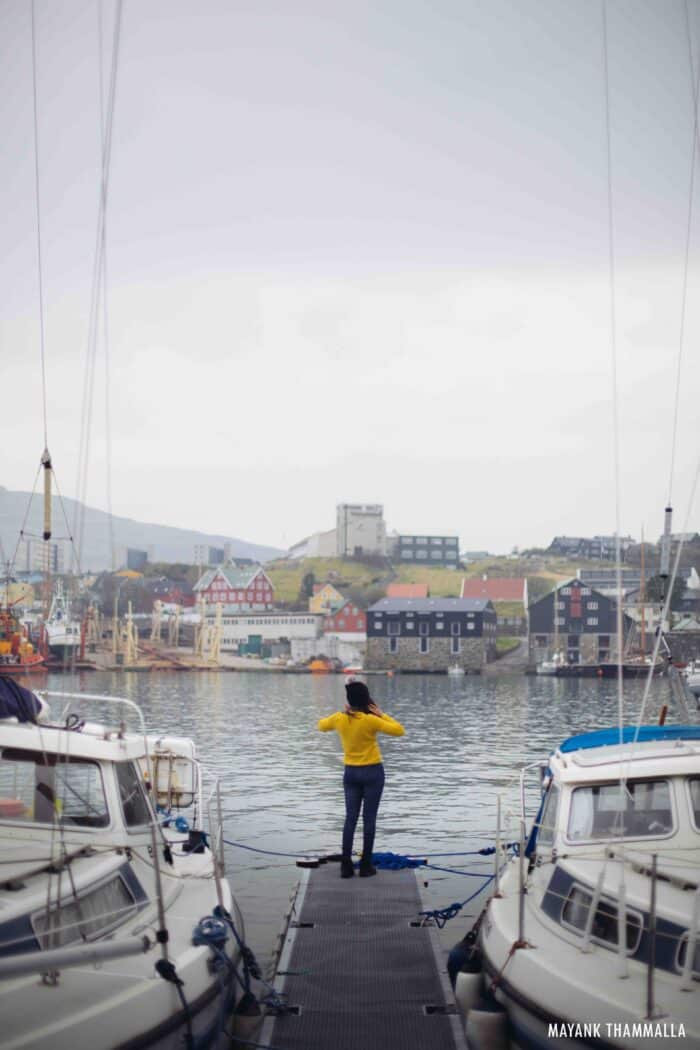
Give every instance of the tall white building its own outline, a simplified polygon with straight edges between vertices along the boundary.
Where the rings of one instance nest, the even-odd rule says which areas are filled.
[[[338,556],[386,555],[386,528],[383,516],[383,506],[379,504],[338,504],[337,509],[336,548]]]
[[[45,541],[33,538],[21,538],[13,568],[20,572],[49,571],[53,574],[61,574],[65,572],[66,560],[65,543],[61,541]]]

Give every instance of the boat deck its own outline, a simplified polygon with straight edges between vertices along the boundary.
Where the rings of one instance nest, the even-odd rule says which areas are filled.
[[[381,871],[373,878],[339,879],[339,864],[329,863],[304,873],[296,905],[296,921],[291,923],[278,966],[274,987],[285,994],[290,1012],[266,1018],[259,1042],[279,1050],[459,1050],[467,1050],[461,1020],[455,1005],[436,928],[417,925],[422,906],[415,870]]]

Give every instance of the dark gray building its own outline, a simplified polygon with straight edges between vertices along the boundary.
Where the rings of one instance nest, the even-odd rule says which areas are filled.
[[[468,671],[479,672],[483,665],[495,657],[496,614],[490,601],[482,599],[441,598],[429,599],[390,599],[386,598],[372,605],[367,612],[367,668],[374,669],[426,672],[444,672],[454,664]]]
[[[147,551],[130,548],[127,548],[126,557],[126,569],[141,573],[148,562],[148,553]]]
[[[412,564],[425,564],[440,566],[456,567],[459,562],[459,540],[457,536],[400,535],[392,538],[392,551],[391,555],[395,561]]]
[[[617,658],[617,601],[576,579],[564,583],[529,606],[530,650],[530,662],[533,666],[553,655],[555,650],[561,651],[569,664],[592,664],[612,661]],[[623,613],[623,632],[625,636],[634,628],[633,621]]]

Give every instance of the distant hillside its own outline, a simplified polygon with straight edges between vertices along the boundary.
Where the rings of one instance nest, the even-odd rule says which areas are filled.
[[[136,521],[131,519],[114,516],[112,520],[117,551],[124,548],[151,549],[152,561],[193,563],[195,544],[207,544],[218,548],[230,542],[233,556],[266,561],[279,556],[283,552],[278,549],[248,542],[237,538]],[[81,564],[84,570],[97,571],[111,568],[108,514],[88,506],[85,511],[84,548],[81,554]],[[30,499],[30,493],[11,491],[0,486],[0,538],[6,558],[14,553]],[[25,530],[36,535],[41,534],[43,515],[43,497],[37,494],[32,501]],[[65,538],[67,534],[64,514],[58,497],[54,496],[52,503],[53,527],[54,539]],[[76,507],[76,500],[64,498],[63,503],[72,530]]]
[[[278,601],[305,606],[306,601],[299,601],[304,576],[312,573],[316,582],[330,580],[346,597],[351,597],[365,607],[384,595],[388,584],[392,582],[427,584],[432,597],[459,597],[462,577],[479,577],[485,575],[493,577],[527,577],[530,600],[554,589],[554,584],[575,576],[578,567],[610,567],[610,563],[591,562],[578,562],[554,556],[542,555],[535,558],[492,557],[468,565],[464,570],[415,565],[386,563],[383,567],[353,559],[310,558],[292,561],[280,559],[269,564],[265,570],[275,586],[275,596]],[[510,608],[503,615],[511,614]]]

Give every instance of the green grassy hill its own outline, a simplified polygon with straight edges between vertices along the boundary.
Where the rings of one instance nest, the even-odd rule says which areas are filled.
[[[574,577],[579,564],[565,559],[540,555],[535,558],[494,557],[470,564],[465,570],[383,563],[367,563],[353,559],[327,558],[310,558],[290,561],[280,560],[267,563],[265,569],[274,585],[276,601],[287,603],[297,603],[306,608],[306,602],[300,603],[299,597],[304,577],[312,572],[317,583],[329,581],[342,593],[352,597],[366,607],[383,596],[389,583],[426,583],[432,597],[459,597],[462,577],[479,577],[485,574],[492,577],[527,577],[531,600],[551,590],[556,582]],[[601,562],[585,562],[587,567],[597,567]]]

